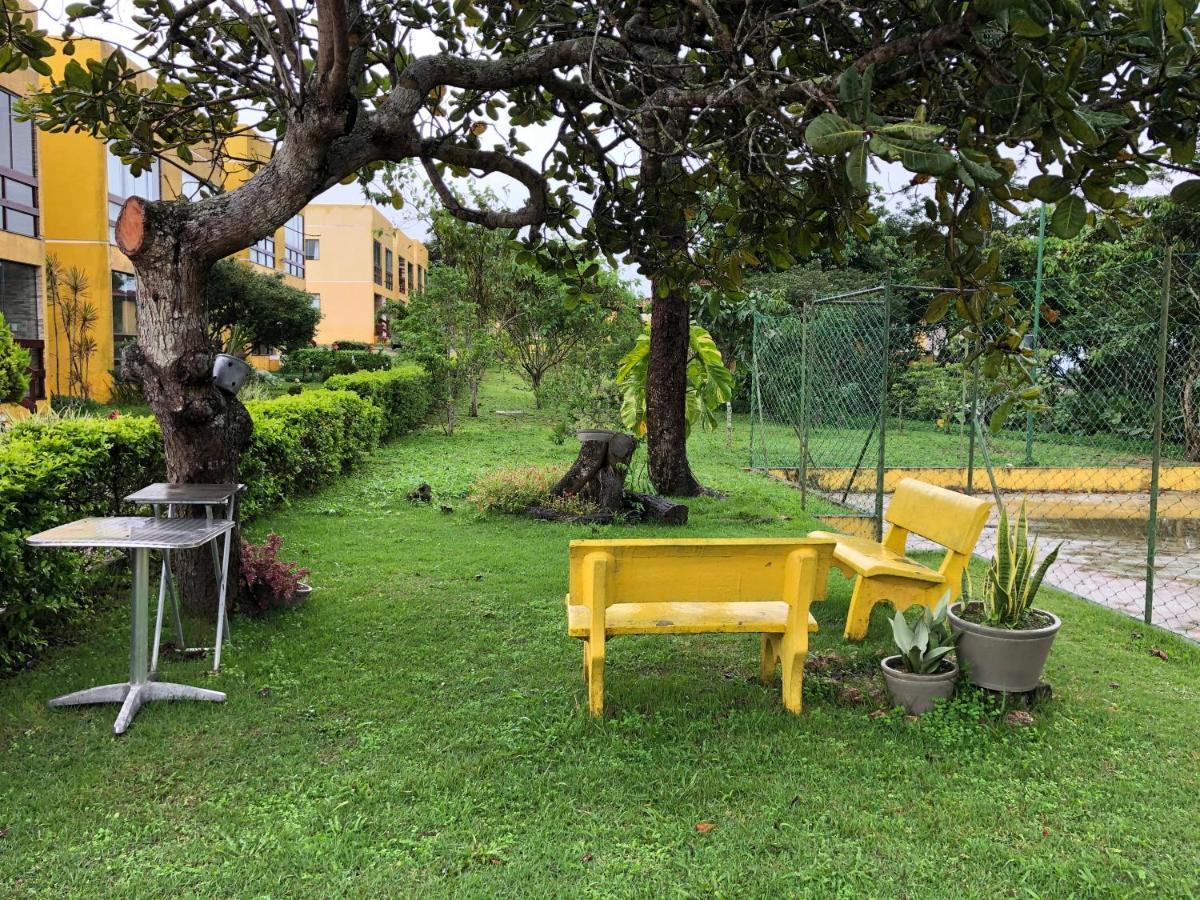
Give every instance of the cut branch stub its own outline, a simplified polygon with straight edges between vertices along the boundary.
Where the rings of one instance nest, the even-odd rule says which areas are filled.
[[[146,204],[141,198],[134,196],[128,198],[123,205],[115,227],[115,234],[117,245],[125,255],[131,258],[135,257],[143,247],[146,233]]]

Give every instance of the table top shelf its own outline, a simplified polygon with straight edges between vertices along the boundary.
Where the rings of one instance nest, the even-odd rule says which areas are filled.
[[[27,538],[29,545],[49,547],[80,547],[129,549],[184,550],[200,547],[234,528],[235,523],[225,519],[134,517],[89,517],[55,527]]]
[[[245,484],[229,483],[208,484],[200,483],[172,483],[158,482],[146,486],[123,498],[127,502],[142,505],[209,505],[226,504],[245,488]]]

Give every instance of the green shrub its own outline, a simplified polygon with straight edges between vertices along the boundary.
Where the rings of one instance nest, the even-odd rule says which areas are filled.
[[[0,314],[0,403],[20,401],[26,394],[29,384],[28,368],[30,364],[30,357],[28,351],[16,344],[11,331],[4,317]]]
[[[26,420],[9,431],[0,445],[0,669],[15,667],[26,661],[52,638],[87,615],[97,592],[91,588],[96,575],[88,570],[83,554],[32,549],[24,541],[28,535],[85,515],[105,515],[119,512],[123,495],[163,476],[163,461],[158,428],[150,418],[128,417],[112,419]]]
[[[61,419],[36,417],[20,422],[0,437],[0,670],[20,666],[55,636],[87,615],[93,598],[104,594],[96,589],[97,572],[87,567],[85,554],[31,549],[24,541],[28,535],[83,516],[130,512],[121,498],[145,484],[165,477],[159,429],[151,417]],[[379,443],[383,413],[373,403],[351,391],[312,391],[299,395],[247,403],[255,426],[250,445],[243,456],[240,477],[248,486],[241,506],[243,519],[322,486],[357,464]]]
[[[331,481],[361,462],[366,455],[378,446],[381,432],[381,412],[375,405],[352,393],[337,391],[311,391],[298,395],[287,395],[270,400],[254,401],[246,404],[254,423],[251,444],[243,456],[240,478],[248,486],[243,505],[243,515],[250,516],[296,496],[301,496]]]
[[[359,350],[335,350],[327,348],[304,348],[284,355],[279,375],[288,378],[299,378],[303,380],[323,381],[333,375],[387,369],[391,367],[391,357],[385,354]]]
[[[382,412],[382,436],[388,439],[414,429],[424,421],[433,403],[433,394],[431,380],[425,369],[415,363],[403,363],[389,370],[332,376],[324,384],[332,391],[351,391],[376,405]]]

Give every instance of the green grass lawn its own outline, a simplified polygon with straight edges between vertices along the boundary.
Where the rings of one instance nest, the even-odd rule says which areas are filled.
[[[50,711],[44,701],[57,694],[123,677],[127,656],[126,612],[116,599],[81,643],[52,650],[35,669],[0,682],[0,894],[74,896],[646,896],[681,895],[854,897],[1195,896],[1200,887],[1200,649],[1083,601],[1059,595],[1043,599],[1066,620],[1046,674],[1056,693],[1028,728],[1012,727],[970,695],[914,724],[876,710],[874,670],[887,633],[886,611],[877,610],[867,644],[850,648],[839,639],[849,590],[836,576],[830,600],[814,609],[820,624],[801,717],[783,712],[777,690],[756,684],[757,637],[619,638],[608,649],[606,719],[592,722],[586,714],[578,644],[565,636],[566,546],[573,537],[665,534],[654,527],[576,527],[478,515],[463,500],[469,481],[489,467],[568,462],[573,448],[553,445],[542,413],[507,419],[492,412],[533,406],[509,379],[492,379],[479,417],[448,438],[435,428],[401,439],[340,485],[252,524],[254,537],[275,529],[286,536],[285,550],[311,565],[317,589],[306,609],[237,622],[221,675],[205,677],[205,661],[167,661],[163,677],[227,691],[226,705],[152,704],[122,739],[111,736],[115,706]],[[739,470],[747,454],[744,429],[731,451],[717,434],[693,437],[693,459],[703,480],[729,497],[694,501],[687,535],[789,535],[812,528],[791,488]],[[436,490],[434,506],[411,505],[403,496],[423,480]]]

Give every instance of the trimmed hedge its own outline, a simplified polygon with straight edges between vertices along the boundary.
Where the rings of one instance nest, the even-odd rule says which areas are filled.
[[[432,381],[424,368],[414,363],[402,363],[390,370],[331,376],[324,385],[332,391],[350,391],[371,402],[382,411],[382,434],[384,438],[392,438],[417,427],[426,417],[433,403]]]
[[[0,445],[0,670],[19,666],[54,637],[87,616],[94,593],[81,553],[37,550],[24,543],[28,535],[82,516],[117,514],[122,496],[164,475],[160,435],[153,419],[139,417],[115,419],[79,419],[48,423],[32,421],[16,426]]]
[[[284,377],[315,381],[323,381],[334,375],[350,374],[362,371],[375,371],[389,369],[393,363],[390,355],[362,350],[334,350],[326,348],[304,348],[284,354],[279,374]]]
[[[86,418],[48,422],[33,419],[0,436],[0,671],[23,665],[51,640],[88,615],[98,574],[81,552],[35,550],[24,542],[28,535],[86,515],[110,515],[128,511],[121,498],[146,484],[165,477],[159,427],[150,417],[126,417],[114,419]],[[429,405],[423,387],[424,371],[407,365],[393,379],[373,389],[319,390],[246,403],[256,427],[241,463],[241,480],[248,485],[240,507],[243,520],[318,488],[358,465],[379,443],[382,436],[415,426]]]

